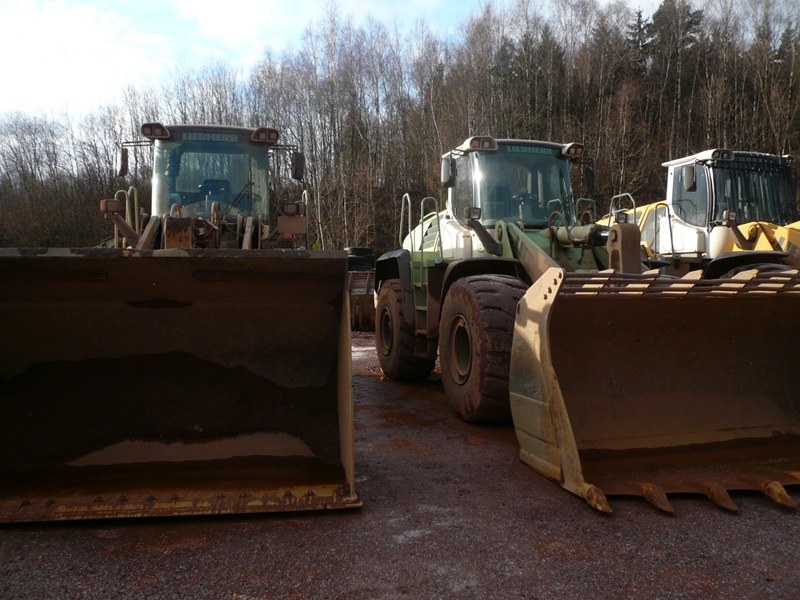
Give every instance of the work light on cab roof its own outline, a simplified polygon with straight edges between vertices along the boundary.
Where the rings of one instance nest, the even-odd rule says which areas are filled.
[[[712,151],[712,160],[723,160],[730,161],[734,160],[735,156],[733,151],[726,149],[717,149]]]
[[[579,158],[583,157],[584,153],[584,145],[579,143],[571,143],[563,145],[565,146],[562,149],[562,154],[567,157],[572,158]]]
[[[498,145],[495,139],[490,136],[474,136],[469,138],[460,146],[456,149],[465,153],[479,150],[484,151],[495,151],[498,149]]]
[[[250,138],[254,142],[261,142],[270,145],[278,144],[279,138],[279,133],[276,129],[263,127],[255,130]]]
[[[141,128],[141,132],[144,137],[151,140],[160,139],[168,139],[172,136],[168,129],[159,123],[144,123]]]

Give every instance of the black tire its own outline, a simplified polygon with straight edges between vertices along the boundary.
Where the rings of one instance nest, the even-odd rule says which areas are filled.
[[[379,363],[385,376],[394,380],[425,380],[433,369],[435,361],[421,358],[414,355],[414,329],[405,322],[403,311],[403,288],[399,279],[391,279],[382,282],[378,294],[375,323],[376,339],[376,347]]]
[[[527,285],[513,277],[498,275],[480,275],[462,278],[453,284],[447,293],[442,312],[439,335],[439,353],[444,389],[451,404],[462,420],[469,422],[505,422],[511,419],[508,381],[511,350],[517,304],[527,289]]]

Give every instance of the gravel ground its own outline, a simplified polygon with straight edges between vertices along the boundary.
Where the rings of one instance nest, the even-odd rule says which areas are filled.
[[[799,598],[800,578],[800,512],[784,509],[757,494],[734,494],[741,513],[729,514],[702,497],[680,496],[672,498],[676,514],[661,513],[639,498],[610,498],[614,513],[605,516],[520,463],[512,427],[477,427],[463,423],[453,416],[438,380],[409,386],[381,379],[370,334],[355,334],[353,351],[356,412],[356,473],[364,508],[350,511],[229,517],[7,525],[0,528],[0,596],[4,598],[208,598],[238,600],[269,598],[572,598],[576,597],[721,598]],[[799,501],[797,488],[789,491]]]

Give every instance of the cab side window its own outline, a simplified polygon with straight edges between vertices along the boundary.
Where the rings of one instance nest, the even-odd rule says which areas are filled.
[[[673,172],[672,201],[676,216],[689,224],[700,227],[706,227],[708,220],[708,201],[706,173],[704,167],[695,165],[695,187],[691,190],[687,190],[682,177],[681,169],[675,168]]]

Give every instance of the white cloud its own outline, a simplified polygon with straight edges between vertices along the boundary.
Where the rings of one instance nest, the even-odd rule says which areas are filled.
[[[55,111],[84,112],[114,100],[120,89],[132,80],[132,74],[144,73],[149,47],[157,38],[136,31],[131,20],[124,13],[116,14],[103,11],[91,3],[68,3],[63,1],[13,2],[2,1],[0,5],[0,14],[5,25],[0,41],[0,53],[4,58],[0,67],[0,78],[4,83],[0,101],[0,112],[18,110],[30,113]]]
[[[327,11],[334,5],[328,0],[140,0],[124,3],[112,0],[0,0],[0,20],[5,26],[0,41],[0,81],[4,82],[0,100],[0,114],[8,111],[85,113],[117,100],[122,89],[128,85],[162,85],[177,65],[196,67],[220,59],[245,74],[269,49],[278,57],[283,51],[302,46],[305,30],[310,26],[324,27]],[[336,9],[342,22],[351,18],[356,25],[362,25],[368,16],[390,28],[411,29],[417,20],[442,22],[436,33],[447,35],[468,13],[471,5],[483,0],[469,0],[458,8],[440,0],[409,0],[403,4],[388,0],[375,0],[365,5],[363,0],[336,0]]]
[[[280,52],[302,41],[302,33],[309,21],[322,10],[323,3],[312,0],[227,0],[223,2],[207,0],[172,0],[181,18],[193,23],[199,36],[196,40],[197,52],[219,58],[224,58],[236,64],[251,66],[262,56],[265,48]]]
[[[137,0],[133,2],[114,0],[0,0],[0,21],[4,25],[0,43],[0,79],[3,83],[0,95],[0,113],[17,110],[29,113],[66,111],[72,114],[90,112],[105,104],[117,101],[121,90],[128,85],[156,87],[165,83],[177,65],[200,67],[212,60],[221,60],[245,74],[269,50],[279,57],[285,50],[302,47],[305,30],[310,26],[325,27],[326,12],[334,5],[330,0]],[[478,10],[488,0],[464,0],[457,4],[443,0],[407,0],[403,4],[392,0],[335,0],[340,21],[351,19],[356,26],[363,25],[369,17],[381,23],[391,32],[397,27],[401,33],[409,33],[421,19],[437,36],[446,37],[456,32],[470,14]],[[496,7],[508,6],[517,0],[495,0]],[[646,4],[657,0],[642,0]]]

